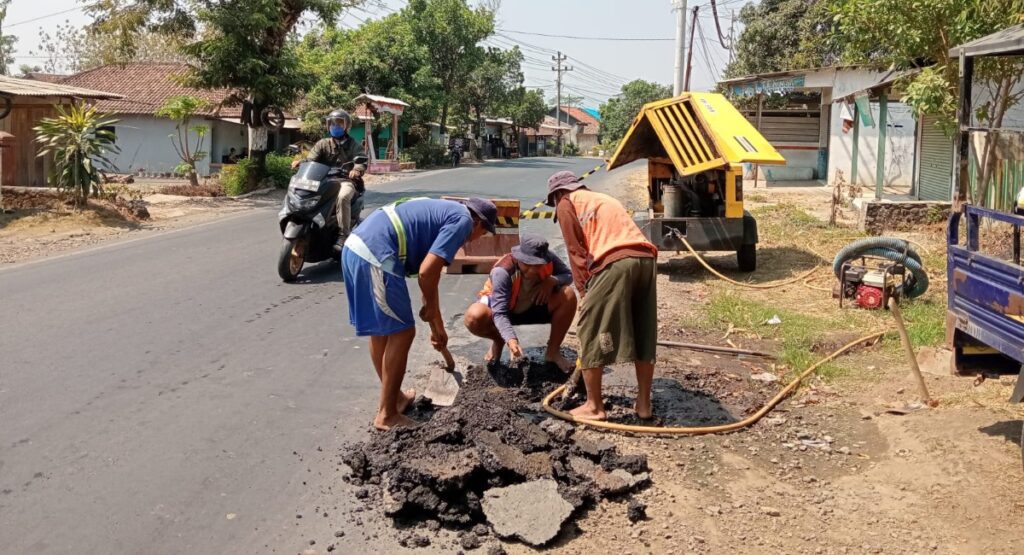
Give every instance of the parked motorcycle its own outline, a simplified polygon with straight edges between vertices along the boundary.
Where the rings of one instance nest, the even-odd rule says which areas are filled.
[[[314,263],[329,259],[339,260],[340,256],[334,249],[339,231],[335,206],[341,186],[339,180],[351,181],[355,187],[356,193],[351,201],[352,225],[353,230],[360,222],[365,188],[361,178],[351,179],[347,176],[355,164],[366,164],[367,157],[357,157],[352,161],[337,168],[306,160],[299,166],[295,175],[291,178],[283,206],[278,216],[283,239],[277,265],[279,277],[286,282],[295,281],[305,262]]]

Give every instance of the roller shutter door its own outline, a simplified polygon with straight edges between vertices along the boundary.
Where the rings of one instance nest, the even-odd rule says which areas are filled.
[[[953,143],[936,124],[937,118],[933,116],[923,116],[920,122],[921,128],[921,144],[919,148],[920,161],[918,183],[918,198],[922,200],[951,201],[951,179],[953,152]]]

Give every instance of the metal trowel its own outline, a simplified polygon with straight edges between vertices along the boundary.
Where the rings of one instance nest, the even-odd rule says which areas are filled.
[[[449,350],[445,346],[438,349],[444,359],[443,366],[435,365],[431,370],[424,396],[430,399],[434,405],[444,407],[452,405],[461,387],[463,380],[462,374],[455,369],[456,364]]]

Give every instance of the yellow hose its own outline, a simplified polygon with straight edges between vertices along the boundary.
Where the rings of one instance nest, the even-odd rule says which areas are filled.
[[[543,399],[542,404],[545,411],[554,416],[570,422],[595,428],[628,432],[671,435],[688,434],[692,435],[729,432],[750,426],[766,415],[796,388],[806,377],[825,364],[859,344],[880,338],[887,331],[881,331],[860,338],[847,344],[808,368],[792,381],[754,414],[740,421],[722,425],[699,427],[665,427],[630,425],[577,418],[569,413],[552,408],[549,403],[566,388],[567,384],[563,384],[551,392]]]
[[[710,266],[695,250],[681,233],[674,234],[695,257],[702,266],[717,277],[734,285],[754,289],[769,289],[792,284],[809,277],[823,266],[819,265],[805,273],[790,279],[780,282],[761,284],[756,284],[746,283],[734,280],[720,273]]]

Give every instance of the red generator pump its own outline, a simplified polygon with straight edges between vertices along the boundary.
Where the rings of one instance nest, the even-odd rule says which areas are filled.
[[[906,268],[901,264],[892,262],[886,259],[863,257],[858,262],[850,261],[843,264],[837,285],[833,290],[833,298],[838,298],[840,307],[846,302],[852,301],[855,306],[867,309],[887,308],[889,298],[894,298],[899,301],[906,277]]]

